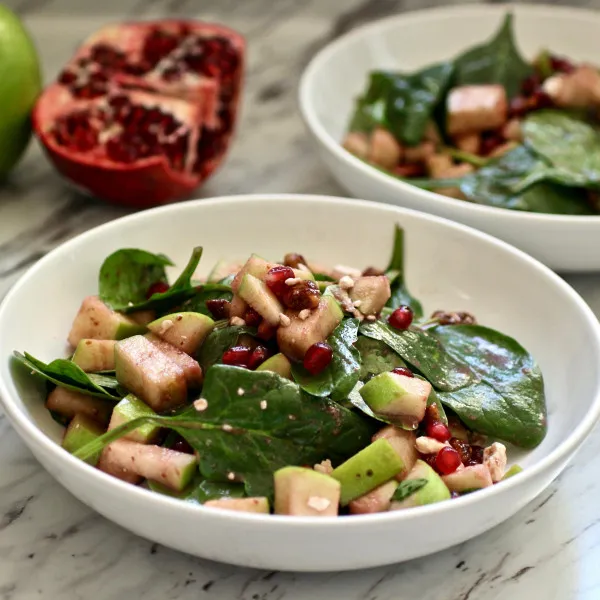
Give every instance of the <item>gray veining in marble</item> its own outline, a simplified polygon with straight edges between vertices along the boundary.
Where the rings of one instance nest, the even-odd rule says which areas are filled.
[[[597,430],[559,480],[537,500],[506,523],[468,543],[430,557],[395,566],[353,573],[306,575],[253,571],[199,560],[145,541],[99,517],[65,491],[39,466],[0,413],[0,600],[26,600],[30,598],[104,600],[131,599],[348,600],[596,600],[600,599],[600,487],[596,457],[600,452],[600,435]],[[238,136],[225,167],[200,191],[202,196],[252,192],[294,192],[343,194],[317,158],[296,110],[296,88],[299,75],[311,55],[330,40],[367,21],[395,13],[443,3],[432,0],[106,0],[10,0],[7,4],[24,16],[43,56],[46,79],[52,78],[80,40],[106,22],[130,17],[191,16],[227,23],[247,36],[250,49],[244,105]],[[34,144],[6,187],[0,189],[0,299],[26,268],[53,247],[80,232],[126,213],[76,194],[64,186]],[[569,280],[599,314],[600,310],[600,276],[571,276]],[[600,2],[571,1],[573,5],[600,7]]]

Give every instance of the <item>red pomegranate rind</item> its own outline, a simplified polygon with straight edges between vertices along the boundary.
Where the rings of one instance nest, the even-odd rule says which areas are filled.
[[[59,82],[48,87],[38,101],[33,114],[34,129],[52,161],[61,173],[82,189],[109,201],[141,207],[171,202],[187,195],[215,171],[222,161],[235,125],[238,99],[241,91],[245,43],[240,35],[225,27],[189,21],[161,21],[141,23],[128,23],[108,26],[88,38],[59,76]]]

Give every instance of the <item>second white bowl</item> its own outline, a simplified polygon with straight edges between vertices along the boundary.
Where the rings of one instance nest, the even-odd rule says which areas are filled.
[[[496,236],[527,252],[555,270],[564,272],[600,270],[600,216],[570,216],[527,213],[473,204],[416,188],[377,170],[347,152],[340,145],[353,109],[355,98],[365,87],[368,72],[375,69],[413,70],[440,60],[449,59],[468,47],[480,43],[494,33],[508,9],[514,11],[517,41],[526,57],[533,57],[542,47],[577,60],[599,64],[597,34],[600,29],[600,13],[568,7],[522,5],[480,6],[469,5],[416,12],[382,20],[351,32],[323,49],[307,67],[300,85],[300,108],[307,126],[317,143],[324,161],[340,184],[353,196],[408,207],[456,220]]]

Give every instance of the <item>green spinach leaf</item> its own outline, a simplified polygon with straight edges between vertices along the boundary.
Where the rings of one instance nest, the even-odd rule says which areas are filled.
[[[453,65],[449,63],[440,63],[411,74],[405,74],[381,71],[371,72],[368,88],[364,96],[359,99],[350,127],[351,131],[370,131],[377,126],[381,126],[390,131],[397,139],[410,146],[418,145],[422,140],[428,124],[436,107],[444,97],[453,73]]]
[[[427,485],[428,480],[423,478],[419,478],[417,479],[407,480],[400,482],[394,493],[392,497],[392,501],[400,502],[406,499]]]
[[[529,353],[511,337],[479,325],[437,326],[431,333],[440,340],[448,354],[468,365],[480,381],[458,390],[439,392],[440,400],[453,410],[470,429],[511,442],[521,447],[530,448],[537,446],[544,439],[547,428],[546,406],[543,379],[539,368]]]
[[[13,356],[29,370],[58,386],[77,392],[117,402],[121,397],[116,390],[118,384],[114,377],[85,373],[79,366],[67,359],[56,359],[47,364],[26,353],[22,354],[15,351]]]
[[[175,417],[142,417],[112,430],[87,445],[75,454],[84,459],[144,423],[151,422],[179,433],[199,453],[200,471],[205,478],[214,482],[230,483],[232,472],[236,482],[244,483],[248,495],[272,495],[273,472],[283,466],[312,464],[329,457],[335,464],[339,464],[365,447],[376,429],[372,423],[331,400],[313,397],[303,392],[298,385],[271,372],[251,371],[233,366],[215,365],[207,373],[202,394],[209,406],[201,413],[191,406]]]
[[[122,311],[133,305],[145,302],[148,290],[153,284],[161,282],[166,283],[167,279],[165,267],[174,265],[169,258],[161,254],[154,254],[143,250],[126,248],[116,251],[106,258],[101,267],[99,275],[99,296],[102,301],[114,310]]]
[[[245,334],[256,335],[256,329],[245,326],[231,326],[227,320],[216,321],[215,326],[209,335],[208,335],[200,348],[197,359],[205,372],[212,366],[219,363],[224,352],[229,348],[235,345],[240,335]]]
[[[467,199],[475,203],[517,210],[555,214],[594,214],[586,201],[585,191],[579,189],[565,186],[543,180],[551,178],[550,168],[544,161],[537,157],[525,146],[520,146],[502,156],[489,162],[486,166],[468,175],[462,180],[460,187]],[[523,182],[527,180],[532,181],[531,177],[536,177],[538,181],[524,189]],[[523,191],[515,192],[520,187]]]
[[[522,81],[534,72],[533,67],[523,59],[516,45],[513,28],[513,15],[508,12],[500,28],[490,40],[472,48],[456,58],[454,62],[455,66],[454,82],[455,86],[478,84],[501,84],[505,88],[509,99],[519,94]]]
[[[321,397],[329,396],[334,400],[339,401],[347,398],[349,394],[359,379],[360,368],[359,353],[354,347],[358,334],[358,319],[350,318],[342,321],[327,340],[333,351],[333,357],[329,366],[317,375],[311,375],[302,365],[294,363],[292,367],[293,378],[304,391],[314,396]]]
[[[428,331],[413,329],[402,331],[396,330],[381,321],[363,322],[360,327],[360,333],[370,338],[383,341],[398,354],[414,369],[420,373],[437,389],[447,391],[453,391],[476,382],[477,378],[467,365],[459,359],[454,357],[444,349],[438,338]]]
[[[182,492],[176,492],[157,482],[148,481],[148,486],[152,491],[181,499],[194,504],[202,504],[210,500],[225,498],[242,498],[245,494],[243,484],[237,483],[212,482],[202,478],[199,471],[194,477],[191,483]]]
[[[197,288],[193,285],[192,278],[198,266],[202,253],[202,247],[195,247],[186,266],[177,279],[166,292],[154,294],[148,299],[128,306],[122,310],[127,313],[144,310],[154,310],[161,314],[168,314],[172,309],[193,296],[198,292]]]
[[[389,264],[386,270],[386,274],[390,280],[391,290],[392,294],[386,305],[392,308],[396,308],[402,305],[410,306],[416,318],[422,317],[423,313],[423,309],[420,301],[413,297],[408,290],[405,282],[404,271],[405,258],[404,235],[404,230],[397,224],[395,228],[393,248]]]

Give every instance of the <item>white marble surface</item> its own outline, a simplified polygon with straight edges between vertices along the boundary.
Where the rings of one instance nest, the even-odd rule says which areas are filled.
[[[159,599],[320,600],[596,600],[600,599],[600,487],[596,457],[600,452],[600,434],[596,431],[567,470],[548,491],[506,523],[475,540],[430,557],[400,565],[366,571],[312,575],[253,571],[202,561],[147,542],[102,519],[72,497],[45,473],[0,414],[0,600],[22,600],[32,598],[101,600],[131,598]],[[224,169],[201,190],[202,196],[249,192],[312,192],[342,194],[318,161],[297,114],[295,94],[299,74],[313,52],[334,37],[367,20],[436,3],[430,0],[206,0],[202,3],[192,0],[12,0],[7,3],[24,15],[43,56],[46,78],[51,78],[81,38],[104,23],[130,16],[191,15],[227,23],[245,33],[250,43],[250,55],[244,107],[239,134]],[[25,269],[51,248],[77,233],[125,213],[74,194],[65,188],[34,145],[6,187],[0,189],[0,299]],[[571,276],[569,280],[600,314],[600,276]],[[600,7],[600,0],[578,3]]]

